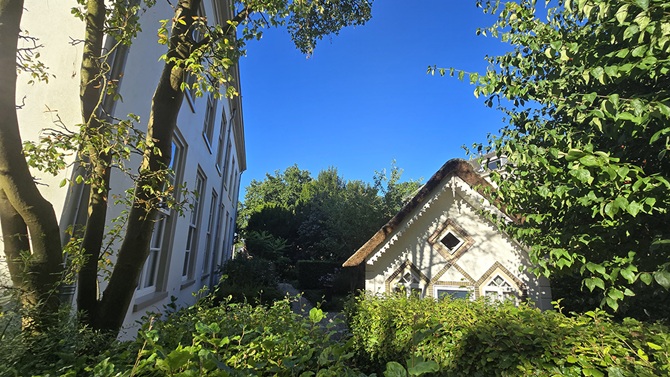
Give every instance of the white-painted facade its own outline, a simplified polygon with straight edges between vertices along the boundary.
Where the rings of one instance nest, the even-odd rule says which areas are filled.
[[[423,297],[437,297],[447,294],[460,298],[467,297],[471,298],[488,297],[495,300],[511,299],[517,302],[528,299],[542,310],[551,309],[551,292],[548,279],[538,278],[527,270],[531,265],[526,250],[502,232],[483,215],[482,210],[500,217],[505,216],[455,171],[461,169],[473,175],[472,167],[466,162],[455,161],[453,171],[449,172],[451,160],[431,179],[430,188],[421,193],[405,210],[405,214],[395,218],[396,222],[380,231],[386,234],[361,248],[344,266],[365,263],[365,290],[374,293],[387,293],[400,289],[416,292]]]
[[[172,211],[166,211],[156,225],[151,251],[125,322],[130,327],[148,310],[159,311],[174,298],[180,306],[195,302],[194,294],[204,286],[210,286],[217,282],[216,269],[222,262],[231,257],[241,174],[247,168],[241,98],[215,100],[207,95],[194,99],[188,92],[181,108],[174,137],[172,166],[176,173],[176,182],[186,182],[189,191],[199,192],[192,209],[187,208],[183,217]],[[27,84],[28,76],[20,76],[16,100],[24,104],[18,112],[23,140],[36,140],[43,129],[55,126],[54,121],[58,121],[73,131],[81,121],[79,95],[79,73],[82,45],[69,43],[83,37],[83,23],[71,15],[71,9],[77,5],[76,0],[26,0],[22,28],[39,39],[41,59],[53,75],[47,83]],[[122,100],[106,104],[107,111],[116,118],[125,119],[130,112],[141,118],[138,128],[146,130],[151,101],[163,65],[159,58],[165,51],[165,46],[158,44],[156,32],[160,20],[172,18],[173,11],[168,2],[160,1],[141,16],[142,30],[128,50],[119,52],[113,59],[114,69],[123,72],[119,87]],[[85,220],[86,205],[81,185],[59,186],[62,179],[74,177],[74,156],[69,156],[70,167],[55,177],[35,171],[42,193],[53,205],[63,230],[73,223],[81,223]],[[209,21],[224,23],[229,17],[229,1],[203,0],[204,12]],[[113,171],[110,197],[121,195],[134,184],[132,180],[121,172]],[[120,216],[125,207],[110,204],[108,220]],[[239,71],[232,73],[240,92]],[[130,166],[138,166],[138,159],[130,162]],[[101,292],[106,283],[101,275]]]

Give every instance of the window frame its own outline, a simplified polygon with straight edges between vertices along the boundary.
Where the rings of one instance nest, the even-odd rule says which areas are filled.
[[[156,221],[154,227],[150,244],[150,253],[145,261],[139,277],[135,293],[135,297],[144,297],[151,294],[164,291],[164,286],[167,279],[167,273],[169,269],[169,253],[172,247],[175,222],[174,210],[167,208],[159,208]],[[186,144],[177,130],[172,136],[171,157],[168,167],[172,171],[168,176],[167,183],[175,187],[182,178],[184,163],[186,159],[187,149]],[[179,201],[179,190],[173,190],[172,193]],[[159,226],[161,234],[157,240],[156,227]],[[150,279],[151,283],[147,283],[147,279]]]
[[[476,300],[475,299],[475,290],[473,286],[463,286],[445,285],[439,284],[441,285],[433,285],[433,296],[436,300],[440,301],[439,291],[447,291],[466,292],[467,296],[463,298],[459,297],[452,297],[452,299],[468,299],[472,301]]]
[[[213,187],[211,194],[210,208],[209,212],[208,221],[205,239],[205,253],[203,259],[202,278],[206,277],[210,274],[212,265],[212,256],[214,253],[214,247],[215,245],[213,232],[215,228],[214,224],[217,218],[218,198],[218,194]]]
[[[212,152],[213,145],[212,140],[214,136],[214,126],[216,118],[216,113],[217,101],[214,97],[212,93],[209,93],[207,97],[207,104],[205,113],[205,117],[202,134],[206,144],[211,154]]]
[[[197,255],[200,225],[202,216],[202,206],[203,198],[207,183],[207,177],[199,166],[196,173],[195,193],[196,192],[194,203],[189,220],[186,242],[184,249],[184,257],[181,276],[182,276],[182,281],[188,281],[193,279],[195,269],[194,266],[197,259]]]
[[[225,143],[227,136],[227,131],[228,123],[226,118],[225,109],[222,112],[222,117],[220,125],[220,131],[218,141],[217,153],[215,166],[220,176],[223,176],[224,170],[224,163],[223,159],[225,155]]]

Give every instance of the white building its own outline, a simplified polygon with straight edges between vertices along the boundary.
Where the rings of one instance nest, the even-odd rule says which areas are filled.
[[[541,309],[551,309],[551,291],[548,279],[535,277],[527,268],[532,267],[526,249],[500,230],[484,216],[486,212],[503,218],[507,216],[488,201],[482,189],[492,186],[465,160],[453,159],[444,164],[403,208],[382,228],[344,263],[344,267],[365,266],[365,290],[374,293],[389,293],[400,289],[426,297],[440,298],[444,295],[460,298],[471,298],[487,297],[493,300],[513,300],[517,302],[528,299]]]
[[[187,92],[180,112],[174,137],[172,167],[176,174],[176,182],[187,182],[188,189],[199,193],[192,210],[187,209],[185,215],[180,217],[173,211],[164,211],[155,228],[150,255],[146,263],[125,322],[132,325],[148,310],[158,311],[174,297],[180,305],[194,303],[193,293],[217,282],[216,267],[231,256],[241,173],[246,169],[245,144],[241,98],[215,100],[210,94],[196,99]],[[20,76],[16,100],[25,104],[18,112],[23,140],[36,140],[41,130],[54,126],[55,120],[72,129],[81,121],[79,95],[79,73],[83,45],[69,42],[82,38],[85,26],[70,13],[77,4],[75,0],[46,1],[42,0],[26,0],[22,28],[39,39],[41,59],[54,77],[47,83],[27,84],[28,76]],[[172,18],[173,11],[167,2],[160,1],[140,17],[143,31],[128,49],[120,50],[112,60],[114,72],[123,72],[119,87],[122,101],[106,103],[106,110],[115,117],[124,119],[130,112],[141,117],[140,128],[146,128],[152,97],[164,63],[158,59],[165,51],[165,46],[157,43],[156,31],[160,20]],[[62,179],[74,177],[74,156],[70,156],[69,168],[56,177],[36,172],[42,193],[53,205],[63,231],[70,225],[84,222],[86,215],[85,189],[80,185],[58,186]],[[230,16],[229,1],[203,0],[203,10],[210,23],[224,23]],[[133,186],[133,181],[116,170],[112,176],[110,198]],[[109,205],[108,220],[119,216],[124,207]],[[240,93],[239,71],[233,74]]]

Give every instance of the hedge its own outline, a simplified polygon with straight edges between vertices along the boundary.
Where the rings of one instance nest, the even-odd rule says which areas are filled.
[[[408,366],[417,361],[429,360],[437,363],[439,376],[516,376],[521,375],[544,376],[670,376],[670,338],[667,327],[659,324],[646,324],[630,319],[615,324],[605,312],[595,311],[569,317],[555,311],[543,312],[525,305],[516,307],[510,303],[493,304],[482,301],[451,300],[447,299],[441,301],[395,296],[386,297],[363,295],[348,308],[348,321],[352,335],[353,350],[357,357],[358,365],[367,373],[383,371],[390,362],[404,362]]]

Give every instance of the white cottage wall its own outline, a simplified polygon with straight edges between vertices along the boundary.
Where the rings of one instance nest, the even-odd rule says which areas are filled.
[[[371,255],[366,265],[366,290],[376,293],[387,293],[389,279],[407,260],[420,271],[427,283],[424,288],[424,295],[433,297],[433,285],[437,282],[461,283],[465,288],[488,282],[491,277],[486,276],[497,262],[526,286],[529,298],[541,309],[550,309],[550,296],[547,279],[536,279],[520,268],[531,266],[526,253],[479,213],[479,208],[486,204],[483,198],[458,177],[447,177],[422,204],[413,210],[386,243],[381,244]],[[428,240],[449,218],[464,230],[472,241],[470,248],[450,263]],[[481,289],[471,292],[477,296],[482,294]]]

